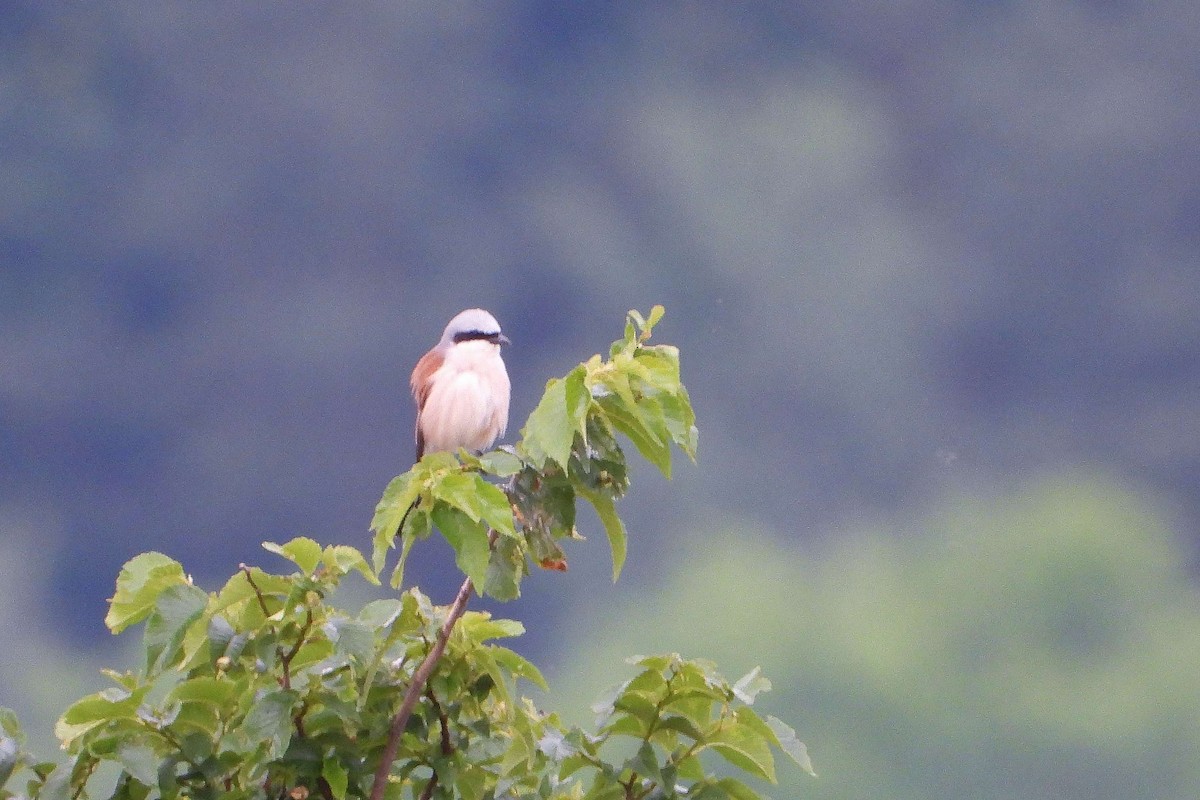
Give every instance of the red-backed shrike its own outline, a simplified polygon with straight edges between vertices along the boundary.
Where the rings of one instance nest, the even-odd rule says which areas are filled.
[[[491,446],[506,430],[510,399],[510,382],[500,352],[500,345],[509,343],[495,317],[484,309],[463,310],[448,323],[439,342],[417,362],[411,377],[411,389],[417,408],[415,437],[417,461],[426,453],[440,451],[454,452],[461,447],[473,451],[481,451]]]

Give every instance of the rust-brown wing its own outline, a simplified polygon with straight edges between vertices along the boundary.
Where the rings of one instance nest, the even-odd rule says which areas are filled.
[[[417,363],[410,378],[410,384],[412,395],[417,407],[415,427],[415,434],[416,460],[420,460],[424,453],[425,442],[421,427],[421,414],[430,391],[432,375],[443,365],[444,355],[441,351],[434,349],[426,353]]]

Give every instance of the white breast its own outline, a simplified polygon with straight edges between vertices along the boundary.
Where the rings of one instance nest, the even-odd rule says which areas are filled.
[[[510,382],[497,345],[484,341],[468,341],[449,348],[442,366],[432,374],[430,391],[421,413],[420,423],[425,442],[425,452],[454,451],[461,447],[475,451],[483,450],[491,446],[506,430],[510,396]]]

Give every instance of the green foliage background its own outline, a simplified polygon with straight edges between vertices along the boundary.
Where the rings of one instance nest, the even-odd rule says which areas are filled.
[[[1191,798],[1200,784],[1200,695],[1193,666],[1200,657],[1200,597],[1183,566],[1183,552],[1159,510],[1102,476],[1069,473],[988,499],[959,497],[927,516],[840,532],[824,546],[782,553],[775,543],[782,532],[761,531],[749,520],[694,520],[680,531],[678,562],[664,574],[665,584],[608,607],[579,602],[570,611],[579,635],[563,648],[571,655],[552,672],[557,689],[582,699],[616,678],[610,661],[617,651],[662,645],[710,654],[733,671],[757,662],[776,680],[763,706],[795,723],[822,775],[796,789],[797,798],[1067,798]]]

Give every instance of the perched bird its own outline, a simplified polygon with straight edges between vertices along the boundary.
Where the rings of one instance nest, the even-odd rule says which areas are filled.
[[[491,446],[506,430],[510,399],[510,381],[500,353],[500,346],[509,342],[493,315],[481,308],[463,310],[448,323],[439,342],[417,362],[410,379],[413,397],[417,406],[415,436],[417,461],[427,452],[454,451],[461,447],[473,451],[481,451]]]

